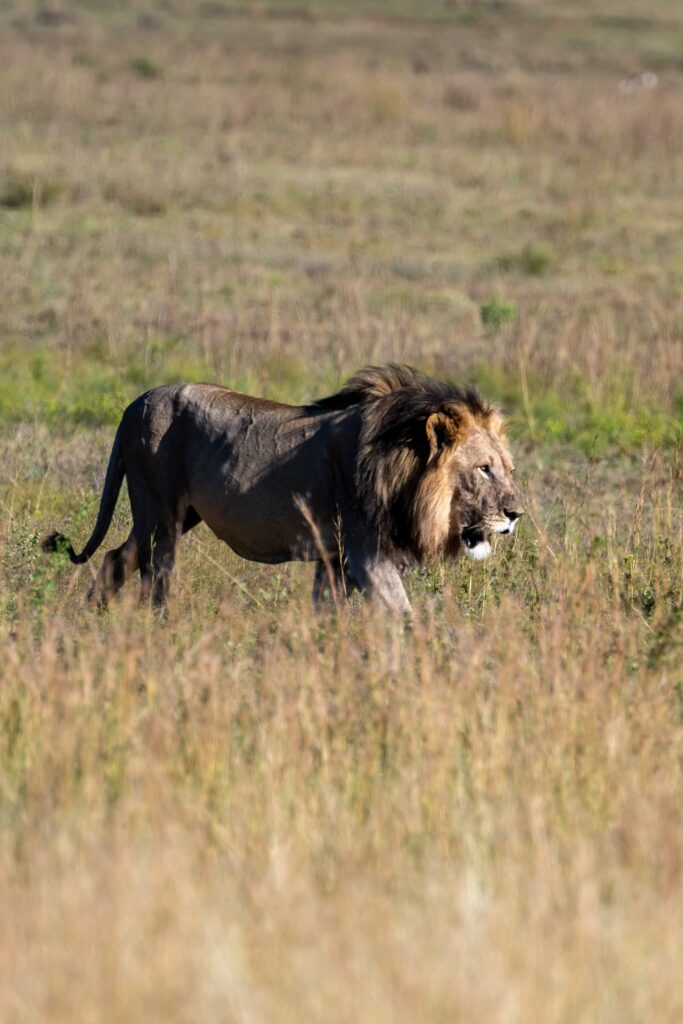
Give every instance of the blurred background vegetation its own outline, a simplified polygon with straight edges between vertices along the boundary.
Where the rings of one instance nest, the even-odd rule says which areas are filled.
[[[680,441],[683,242],[679,193],[683,147],[680,100],[683,15],[674,3],[651,4],[645,17],[636,4],[408,2],[318,3],[3,4],[1,19],[0,273],[2,277],[0,416],[5,423],[39,419],[61,427],[115,422],[124,404],[145,388],[174,378],[215,379],[293,401],[330,389],[362,362],[401,358],[450,377],[475,379],[543,437],[577,443],[587,453]]]

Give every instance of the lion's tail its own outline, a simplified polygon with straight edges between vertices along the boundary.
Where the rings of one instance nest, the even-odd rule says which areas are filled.
[[[65,550],[73,564],[82,564],[88,561],[100,545],[109,529],[125,473],[122,456],[121,430],[119,426],[116,434],[107,469],[97,520],[91,536],[80,554],[77,554],[68,539],[58,532],[50,535],[43,541],[42,548],[47,553]]]

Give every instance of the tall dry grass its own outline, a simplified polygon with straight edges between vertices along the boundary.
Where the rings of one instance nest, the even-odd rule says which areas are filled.
[[[532,506],[543,533],[534,540],[529,532],[473,580],[461,565],[436,582],[413,581],[418,617],[410,631],[358,605],[315,618],[299,571],[289,575],[285,600],[262,589],[268,569],[226,595],[227,579],[212,582],[225,595],[214,612],[205,537],[185,545],[171,618],[165,625],[137,607],[132,592],[104,618],[81,611],[87,572],[64,571],[37,604],[4,593],[0,701],[2,778],[0,1015],[3,1020],[353,1021],[424,1020],[677,1021],[683,1009],[680,966],[683,879],[681,618],[683,526],[670,475],[651,468],[642,479],[641,501],[596,526],[591,506],[563,527]]]

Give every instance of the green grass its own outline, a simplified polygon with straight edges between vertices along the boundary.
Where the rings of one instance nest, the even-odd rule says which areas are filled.
[[[0,419],[8,425],[37,420],[58,428],[66,427],[116,425],[126,405],[142,392],[160,384],[188,380],[210,380],[214,375],[211,365],[202,358],[184,356],[182,338],[152,338],[146,344],[143,358],[118,361],[94,353],[71,360],[66,374],[63,359],[48,349],[36,349],[30,364],[26,366],[11,349],[0,363]],[[516,436],[526,434],[547,447],[557,444],[570,445],[582,454],[596,460],[610,454],[634,455],[643,450],[665,449],[679,450],[683,441],[683,420],[680,413],[680,397],[669,412],[644,399],[630,401],[624,386],[614,386],[612,395],[596,396],[581,378],[567,381],[562,392],[531,378],[531,396],[527,402],[519,381],[476,365],[470,377],[487,395],[505,408]],[[269,397],[285,400],[303,400],[317,396],[306,389],[307,369],[305,360],[271,356],[264,360],[262,369]],[[482,318],[487,325],[498,327],[510,319],[510,307],[494,301],[482,306]],[[231,379],[232,386],[248,390],[260,387],[258,383],[247,375]]]

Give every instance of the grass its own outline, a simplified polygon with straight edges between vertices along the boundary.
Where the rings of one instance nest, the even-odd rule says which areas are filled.
[[[683,1014],[680,965],[683,948],[683,464],[683,236],[680,213],[683,18],[673,0],[609,10],[596,3],[503,4],[278,2],[45,6],[11,0],[0,9],[0,275],[0,943],[0,1018],[4,1022],[233,1021],[254,1024],[438,1021],[677,1024]],[[407,579],[416,620],[408,630],[354,601],[338,612],[310,613],[308,568],[243,563],[201,527],[182,541],[168,623],[137,608],[134,587],[104,616],[84,606],[91,570],[41,556],[40,537],[60,526],[79,544],[93,525],[115,423],[128,400],[161,381],[206,378],[294,403],[329,391],[361,364],[393,359],[478,386],[506,410],[528,517],[488,563],[428,567]],[[623,91],[619,82],[654,70],[656,89]],[[130,525],[123,499],[110,534],[122,539]]]

